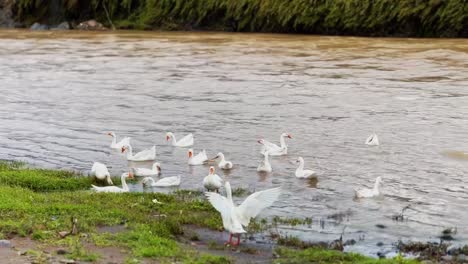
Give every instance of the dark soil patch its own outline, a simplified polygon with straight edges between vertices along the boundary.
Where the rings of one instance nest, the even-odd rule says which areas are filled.
[[[226,232],[222,232],[214,231],[209,229],[192,226],[186,226],[184,234],[180,239],[183,243],[190,245],[195,250],[215,255],[228,257],[232,259],[237,263],[271,263],[273,260],[273,252],[275,245],[269,241],[257,238],[258,239],[251,238],[249,239],[245,234],[241,239],[240,247],[234,248],[227,246],[225,248],[224,244],[229,238],[229,234]]]

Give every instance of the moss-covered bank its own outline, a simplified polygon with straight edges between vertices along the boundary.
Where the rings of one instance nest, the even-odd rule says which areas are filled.
[[[127,253],[126,263],[151,262],[155,260],[159,263],[235,263],[236,259],[223,255],[222,243],[220,243],[220,254],[214,255],[200,252],[182,239],[186,226],[195,226],[219,231],[222,226],[220,216],[199,192],[179,191],[172,194],[148,193],[94,193],[89,190],[89,185],[93,180],[69,172],[37,169],[28,169],[17,163],[0,163],[0,239],[8,239],[22,237],[30,238],[38,244],[50,246],[54,245],[66,248],[66,257],[73,259],[93,262],[101,260],[99,254],[89,250],[84,246],[92,244],[94,248],[114,246]],[[355,254],[348,254],[337,251],[320,248],[309,248],[302,250],[283,247],[278,247],[275,251],[276,259],[271,260],[276,263],[395,263],[418,263],[414,261],[400,259],[378,260]],[[71,218],[77,218],[78,231],[63,238],[63,231],[71,231]],[[30,250],[28,254],[41,258],[45,254]],[[106,227],[113,228],[118,227],[118,232],[102,232]],[[197,234],[190,234],[196,238],[191,240],[198,240]],[[152,202],[156,198],[160,203]]]
[[[468,1],[454,0],[82,0],[55,0],[51,1],[35,0],[16,0],[14,7],[15,18],[27,26],[35,22],[59,23],[64,20],[77,22],[93,18],[110,25],[106,11],[116,28],[127,29],[201,30],[205,29],[226,31],[255,32],[296,33],[340,35],[381,36],[444,37],[468,37]]]

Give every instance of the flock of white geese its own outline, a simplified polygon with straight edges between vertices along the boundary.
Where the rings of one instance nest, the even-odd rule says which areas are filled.
[[[215,173],[215,167],[211,166],[208,174],[203,180],[203,185],[207,191],[205,194],[208,200],[221,215],[224,228],[231,234],[227,244],[238,246],[240,242],[240,235],[246,232],[244,228],[248,226],[251,219],[255,217],[264,209],[270,206],[277,200],[281,193],[281,187],[274,188],[256,192],[250,195],[238,206],[233,203],[231,187],[228,181],[224,182],[225,197],[219,194],[219,189],[223,186],[223,179]],[[114,186],[106,165],[98,162],[93,163],[91,174],[99,180],[104,181],[110,186],[101,187],[92,185],[92,190],[99,192],[111,192],[116,193],[129,192],[129,188],[126,182],[126,177],[131,179],[137,176],[145,177],[142,181],[144,186],[163,187],[178,186],[181,182],[181,176],[164,177],[156,181],[151,176],[160,175],[161,169],[160,163],[156,162],[156,147],[154,146],[149,149],[134,153],[130,142],[130,138],[126,137],[117,142],[117,137],[113,131],[107,134],[113,138],[110,148],[126,155],[127,161],[154,161],[152,168],[130,168],[130,172],[122,173],[121,178],[122,187]],[[283,133],[280,137],[280,146],[261,138],[258,143],[262,145],[261,153],[264,157],[257,168],[257,172],[272,172],[272,167],[270,161],[270,156],[280,156],[289,154],[286,142],[287,138],[292,139],[291,134]],[[195,155],[193,149],[188,148],[188,165],[193,166],[205,164],[210,161],[218,160],[218,168],[224,170],[230,170],[234,167],[232,162],[227,160],[223,153],[218,153],[213,159],[208,159],[205,149]],[[194,145],[194,138],[192,133],[178,140],[172,132],[167,132],[166,139],[175,147],[187,148]],[[377,177],[373,189],[354,190],[357,198],[368,198],[380,195],[380,185],[382,181],[381,177]],[[304,169],[304,160],[301,156],[296,161],[299,165],[295,172],[296,178],[305,178],[316,177],[314,170]],[[377,135],[374,133],[365,140],[365,145],[378,146],[379,142]],[[232,241],[233,236],[237,236],[237,243]]]

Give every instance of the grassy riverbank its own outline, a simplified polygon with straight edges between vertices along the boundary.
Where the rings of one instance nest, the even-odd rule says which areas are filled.
[[[468,2],[455,0],[429,0],[425,1],[405,0],[314,0],[310,1],[300,0],[123,0],[87,0],[83,1],[69,0],[44,1],[38,0],[17,0],[13,8],[16,19],[28,26],[35,22],[58,23],[64,20],[79,22],[88,19],[94,18],[110,26],[110,20],[119,29],[129,29],[198,30],[212,30],[246,32],[303,33],[333,35],[385,36],[437,37],[468,37]]]
[[[130,193],[116,194],[94,193],[88,190],[93,180],[70,172],[38,169],[28,169],[17,163],[0,163],[0,235],[1,239],[30,238],[37,245],[65,248],[65,257],[77,260],[99,262],[101,257],[96,249],[113,247],[122,252],[127,263],[139,263],[149,259],[164,263],[178,262],[187,263],[236,263],[236,257],[226,255],[222,243],[213,246],[219,251],[204,253],[187,241],[200,241],[193,227],[219,232],[222,227],[221,218],[198,192],[179,191],[172,194],[150,193]],[[317,248],[308,248],[304,250],[282,247],[277,247],[274,253],[277,258],[269,257],[274,263],[394,263],[398,260],[376,260],[356,254],[346,254],[336,251]],[[62,238],[58,233],[72,230],[71,218],[77,218],[78,232]],[[26,253],[40,258],[44,253],[31,250]],[[418,262],[399,259],[399,263],[416,263]],[[151,201],[155,198],[163,204],[157,204]],[[241,248],[241,252],[250,250]]]

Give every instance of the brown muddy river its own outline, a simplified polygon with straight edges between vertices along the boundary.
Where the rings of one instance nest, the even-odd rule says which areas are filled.
[[[281,231],[308,240],[336,240],[345,226],[344,240],[354,239],[358,242],[346,249],[373,255],[379,251],[389,253],[397,240],[437,240],[443,229],[457,227],[454,244],[466,244],[468,240],[468,170],[468,117],[468,40],[420,39],[392,39],[253,34],[197,33],[152,33],[130,32],[107,33],[0,31],[0,159],[22,160],[40,167],[65,168],[87,172],[95,160],[108,164],[113,174],[119,175],[126,170],[127,161],[109,150],[110,138],[104,133],[114,131],[120,136],[131,136],[134,148],[141,149],[155,144],[164,176],[182,175],[182,189],[202,189],[202,178],[209,172],[206,166],[188,167],[186,150],[173,148],[165,142],[165,131],[172,131],[178,134],[195,133],[195,151],[205,147],[210,157],[221,151],[236,165],[227,177],[233,186],[257,190],[283,185],[284,196],[261,216],[312,217],[313,225],[285,228]],[[272,158],[273,174],[257,175],[256,168],[261,158],[257,140],[262,137],[277,143],[282,132],[290,132],[288,156]],[[355,201],[353,189],[372,185],[377,175],[383,178],[383,198]],[[318,182],[297,179],[294,175],[296,156],[304,157],[306,166],[318,172]],[[365,146],[364,141],[374,130],[379,136],[381,145],[376,147]],[[391,218],[407,205],[412,207],[405,212],[407,222],[395,222]],[[131,191],[141,191],[141,185],[134,185]],[[382,247],[375,246],[377,242],[384,242]]]

